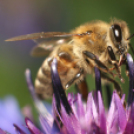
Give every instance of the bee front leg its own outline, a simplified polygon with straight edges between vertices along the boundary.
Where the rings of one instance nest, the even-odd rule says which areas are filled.
[[[101,72],[101,78],[108,81],[113,83],[114,84],[114,88],[115,88],[120,98],[121,98],[123,94],[122,89],[119,83],[115,80],[109,76],[105,73]]]
[[[105,65],[105,64],[100,61],[94,54],[88,51],[84,51],[83,54],[87,57],[94,61],[95,66],[103,72],[109,73],[113,76],[114,76],[113,72],[110,71],[112,70],[108,70],[110,69],[106,66]]]
[[[124,82],[124,80],[121,75],[121,72],[118,61],[116,59],[115,55],[111,46],[108,46],[107,49],[110,59],[111,60],[109,60],[112,65],[114,65],[114,68],[110,69],[112,70],[116,69],[116,72],[119,74],[117,74],[121,81],[122,82]]]
[[[82,52],[89,58],[92,60],[94,60],[96,67],[100,69],[101,71],[101,75],[102,79],[107,80],[108,80],[108,81],[113,83],[116,90],[119,96],[122,97],[122,90],[119,84],[119,83],[109,76],[107,76],[109,75],[105,73],[109,73],[108,72],[113,75],[112,71],[111,73],[110,71],[108,67],[107,67],[99,60],[97,58],[93,53],[86,51]]]

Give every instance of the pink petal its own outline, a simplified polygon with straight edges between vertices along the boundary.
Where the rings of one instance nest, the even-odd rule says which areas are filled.
[[[78,99],[77,102],[77,110],[78,118],[80,119],[85,118],[85,112],[83,104],[82,99],[80,94],[77,94]]]
[[[129,115],[127,124],[125,130],[123,134],[130,134],[134,133],[134,103],[133,103],[130,108],[129,111]]]
[[[89,129],[88,125],[89,127],[92,121],[93,123],[93,118],[94,120],[93,115],[93,111],[92,107],[93,103],[92,105],[93,101],[92,93],[89,93],[88,96],[87,102],[86,113],[85,117],[86,119],[86,123],[88,128],[86,129]]]
[[[115,93],[115,101],[118,111],[119,127],[121,132],[123,132],[126,126],[127,121],[126,116],[126,112],[124,108],[118,95],[118,94]]]
[[[15,124],[13,125],[15,128],[16,132],[22,134],[26,134],[24,131]]]
[[[0,134],[8,134],[8,132],[3,131],[0,127]]]
[[[126,116],[126,112],[118,95],[116,92],[114,92],[112,98],[112,100],[110,108],[108,114],[107,121],[108,133],[115,133],[115,129],[117,134],[117,132],[123,132],[126,126],[127,121]]]
[[[98,92],[98,98],[99,112],[99,120],[100,126],[99,124],[101,131],[101,133],[104,134],[106,133],[106,123],[105,110],[102,99],[101,94],[102,93]]]
[[[32,134],[44,134],[37,128],[36,128],[34,124],[27,118],[25,120],[27,126],[29,130]]]
[[[65,109],[64,108],[62,104],[61,107],[61,120],[66,127],[68,132],[70,133],[68,134],[82,134],[81,127],[79,122],[76,118],[74,114],[72,113],[69,115],[67,114]]]
[[[53,125],[50,121],[49,123],[49,118],[46,118],[41,115],[40,115],[39,119],[42,127],[44,131],[46,134],[50,134],[52,129],[52,125]]]

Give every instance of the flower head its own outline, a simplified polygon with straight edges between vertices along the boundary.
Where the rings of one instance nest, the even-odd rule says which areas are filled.
[[[100,72],[96,67],[95,70],[96,87],[97,91],[89,93],[88,96],[87,103],[83,102],[80,94],[74,95],[70,93],[67,97],[62,86],[59,75],[58,76],[57,65],[57,60],[55,59],[53,60],[52,65],[51,71],[52,73],[52,79],[54,92],[53,101],[53,115],[45,116],[44,117],[45,114],[40,113],[40,120],[43,127],[46,133],[51,133],[53,132],[51,131],[56,129],[59,133],[66,134],[84,134],[88,133],[103,134],[112,134],[119,133],[123,134],[128,133],[133,133],[134,127],[133,112],[132,112],[134,108],[133,97],[134,99],[133,92],[133,62],[132,58],[130,54],[127,54],[127,59],[130,79],[129,94],[126,109],[124,106],[125,95],[124,94],[120,100],[120,98],[116,92],[115,90],[113,93],[111,103],[108,111],[105,110],[101,94],[101,77]],[[32,94],[35,91],[33,90]],[[55,132],[54,130],[53,133]]]
[[[44,104],[40,99],[38,99],[34,91],[34,87],[32,83],[31,78],[30,70],[26,70],[26,77],[29,89],[31,93],[34,100],[35,105],[38,111],[40,116],[39,117],[41,125],[43,129],[43,131],[41,131],[33,124],[34,123],[27,118],[25,119],[27,127],[32,134],[44,134],[42,133],[49,134],[118,134],[130,134],[134,133],[134,93],[133,88],[134,74],[133,69],[134,67],[132,58],[130,54],[127,54],[127,59],[129,74],[129,93],[127,102],[126,106],[124,106],[125,96],[124,94],[121,99],[115,90],[113,93],[109,109],[105,110],[101,93],[102,92],[101,87],[101,76],[100,71],[96,68],[95,68],[96,90],[95,92],[90,92],[88,95],[87,101],[86,103],[82,101],[82,98],[80,94],[73,95],[72,93],[68,94],[68,96],[66,96],[64,89],[63,89],[57,69],[57,60],[55,59],[53,60],[51,70],[53,87],[54,93],[53,97],[52,106],[53,114],[50,114],[50,113]],[[26,133],[16,126],[15,125],[16,130],[21,134],[25,134]],[[1,134],[5,134],[5,132],[0,129]]]

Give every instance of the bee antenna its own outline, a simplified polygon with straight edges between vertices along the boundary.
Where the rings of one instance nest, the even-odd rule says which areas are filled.
[[[130,43],[128,44],[134,56],[134,50],[131,44]]]
[[[133,33],[132,35],[129,35],[131,36],[127,38],[127,40],[131,39],[134,35]]]

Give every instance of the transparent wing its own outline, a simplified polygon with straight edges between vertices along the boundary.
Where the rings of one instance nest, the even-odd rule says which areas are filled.
[[[69,41],[64,39],[59,39],[59,40],[45,41],[38,43],[38,45],[37,45],[32,49],[31,54],[32,56],[37,57],[48,56],[50,52],[54,49],[54,47],[58,45],[62,45],[64,43]]]
[[[42,32],[40,33],[36,33],[24,35],[14,37],[6,40],[7,41],[12,41],[27,40],[31,40],[40,39],[44,39],[47,38],[45,39],[50,38],[66,38],[71,37],[77,35],[77,34],[66,33],[64,32],[45,32],[47,33]]]
[[[63,32],[45,32],[47,33],[42,32],[40,33],[36,33],[24,35],[14,37],[6,40],[7,41],[12,41],[27,40],[34,40],[38,45],[33,48],[31,52],[31,55],[34,56],[40,57],[41,56],[46,56],[53,50],[55,46],[62,44],[68,41],[69,41],[72,36],[81,36],[81,34],[75,34]],[[44,41],[41,40],[43,39]]]

